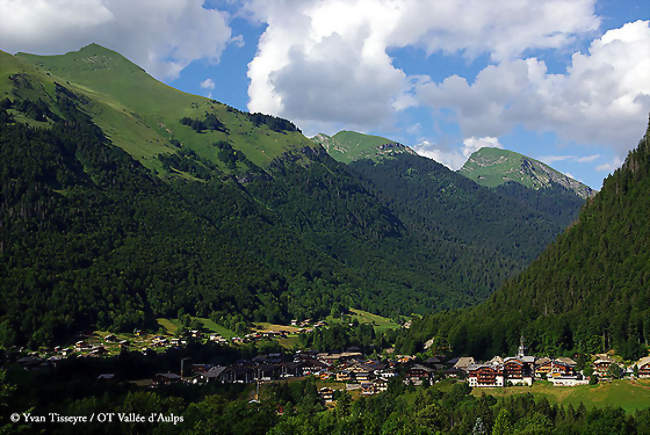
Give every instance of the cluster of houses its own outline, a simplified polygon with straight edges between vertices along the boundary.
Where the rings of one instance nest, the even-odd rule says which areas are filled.
[[[538,358],[526,354],[526,349],[522,337],[517,356],[503,358],[496,356],[489,361],[482,363],[477,363],[470,357],[462,358],[456,363],[455,367],[464,371],[467,375],[468,384],[472,387],[501,387],[509,385],[524,385],[531,386],[535,378],[540,379],[546,379],[557,385],[571,386],[588,383],[588,380],[575,370],[577,363],[570,358],[565,357],[551,358],[546,357]]]
[[[420,385],[426,382],[433,382],[434,375],[437,370],[432,364],[440,361],[432,358],[425,364],[415,363],[413,356],[397,356],[391,359],[381,360],[364,358],[358,350],[353,348],[348,351],[336,353],[317,353],[313,351],[300,351],[291,356],[275,353],[257,356],[250,360],[241,360],[227,366],[200,364],[190,364],[189,371],[182,376],[174,373],[159,373],[153,376],[153,386],[164,385],[176,382],[186,382],[194,384],[221,383],[243,383],[267,382],[298,377],[314,376],[322,380],[330,380],[340,384],[344,383],[347,391],[358,390],[361,395],[373,395],[387,390],[390,379],[402,374],[405,383]],[[332,400],[333,390],[325,386],[320,392],[323,399],[326,403]]]
[[[463,357],[458,359],[453,367],[464,372],[470,387],[501,387],[511,385],[532,385],[535,379],[544,379],[557,386],[572,386],[590,383],[588,379],[576,369],[577,364],[573,359],[566,357],[549,358],[526,355],[526,348],[522,337],[517,356],[502,358],[498,355],[486,362],[478,363],[471,357]],[[592,364],[594,375],[600,378],[608,378],[611,365],[618,365],[622,374],[633,375],[636,369],[638,378],[650,378],[650,356],[643,358],[627,367],[618,362],[606,354],[598,354]]]

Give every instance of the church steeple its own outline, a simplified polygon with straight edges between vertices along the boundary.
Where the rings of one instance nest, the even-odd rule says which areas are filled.
[[[526,353],[526,347],[524,341],[524,337],[525,336],[521,335],[520,340],[520,344],[518,352],[518,356],[521,357],[523,357]]]

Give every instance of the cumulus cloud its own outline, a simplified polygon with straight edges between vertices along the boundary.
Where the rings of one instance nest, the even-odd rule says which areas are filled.
[[[435,108],[445,107],[454,109],[464,135],[485,135],[500,136],[519,124],[536,131],[554,131],[563,139],[588,144],[611,146],[620,157],[634,146],[645,125],[650,106],[650,21],[636,21],[608,31],[590,44],[588,53],[575,53],[565,74],[549,74],[544,62],[535,58],[507,60],[483,69],[471,85],[462,77],[452,75],[440,83],[422,80],[416,86],[421,103]]]
[[[335,0],[324,2],[313,0],[281,0],[275,1],[251,0],[246,4],[250,15],[268,25],[260,39],[256,56],[249,64],[249,110],[270,113],[300,120],[374,127],[390,119],[393,113],[418,103],[409,91],[412,86],[411,78],[393,64],[386,51],[392,47],[420,46],[430,53],[439,51],[458,53],[471,57],[486,52],[495,60],[509,59],[531,48],[558,48],[570,43],[577,35],[597,29],[600,20],[593,14],[594,0],[557,0],[550,2],[539,2],[535,0],[507,0],[496,7],[482,0],[459,1],[421,0]]]
[[[200,83],[200,87],[205,89],[209,89],[211,90],[215,88],[215,84],[213,80],[211,78],[207,78]]]
[[[194,59],[206,58],[216,62],[231,38],[231,30],[227,23],[227,15],[221,11],[203,8],[203,0],[156,1],[152,0],[131,1],[127,0],[35,0],[27,2],[22,0],[0,0],[0,14],[2,21],[0,28],[0,48],[9,52],[23,51],[41,54],[56,54],[78,49],[82,46],[95,42],[119,52],[146,69],[150,73],[159,78],[174,78]]]
[[[464,139],[462,148],[458,149],[434,143],[426,139],[421,139],[417,145],[413,147],[418,154],[432,159],[446,166],[452,170],[456,170],[463,166],[471,154],[483,147],[503,148],[497,137],[482,137],[480,138],[472,137]]]

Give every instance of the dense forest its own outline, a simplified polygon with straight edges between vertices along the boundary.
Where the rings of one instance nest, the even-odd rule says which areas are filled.
[[[636,148],[630,152],[623,166],[605,179],[602,190],[586,204],[575,223],[520,275],[508,281],[484,303],[473,309],[441,313],[417,321],[401,343],[406,348],[412,348],[434,336],[448,338],[456,353],[485,357],[514,351],[520,335],[524,334],[533,350],[540,353],[557,354],[563,352],[593,353],[614,348],[627,359],[636,358],[645,354],[644,348],[650,341],[650,228],[648,221],[650,208],[650,129]]]
[[[349,164],[350,168],[369,181],[368,188],[377,190],[379,196],[390,208],[398,211],[399,218],[420,238],[434,238],[443,235],[445,239],[456,240],[468,246],[482,247],[486,252],[496,252],[521,267],[536,257],[547,244],[573,220],[583,202],[576,195],[558,186],[553,189],[536,191],[514,183],[509,183],[492,191],[477,184],[430,159],[416,155],[404,153],[394,157],[382,159],[378,162],[367,159],[359,160]]]

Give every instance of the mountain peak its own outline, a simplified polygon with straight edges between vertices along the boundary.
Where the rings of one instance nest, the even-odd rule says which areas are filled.
[[[578,196],[584,199],[591,197],[596,193],[593,189],[537,160],[513,151],[490,147],[483,147],[473,153],[458,172],[487,187],[496,187],[511,181],[536,190],[550,188],[555,184],[573,192]]]
[[[352,131],[342,130],[332,136],[320,133],[313,137],[312,141],[319,144],[324,147],[328,154],[336,160],[347,164],[355,161],[364,159],[377,160],[388,157],[392,157],[397,154],[416,154],[412,149],[393,140],[384,137],[364,134]]]

